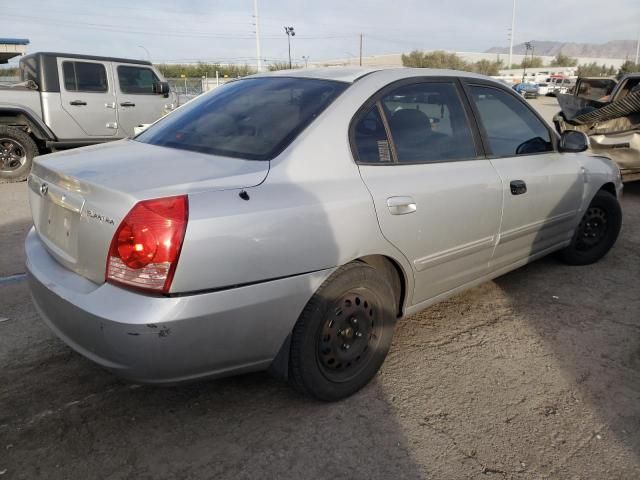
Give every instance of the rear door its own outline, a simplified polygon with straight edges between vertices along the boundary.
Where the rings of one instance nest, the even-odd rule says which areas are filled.
[[[155,94],[156,87],[160,81],[151,67],[138,65],[125,64],[113,62],[114,75],[117,80],[117,97],[118,119],[122,134],[126,136],[134,136],[134,127],[143,124],[149,124],[161,117],[166,109],[165,106],[168,102],[164,95]]]
[[[351,139],[362,177],[372,196],[382,232],[387,239],[403,252],[412,265],[415,279],[414,304],[424,301],[486,275],[498,231],[502,196],[500,179],[489,161],[484,159],[475,131],[472,127],[456,79],[444,79],[402,82],[391,85],[370,100],[352,122]]]
[[[560,153],[555,148],[555,137],[551,130],[524,100],[504,89],[479,81],[474,80],[467,84],[467,91],[479,123],[486,152],[502,181],[503,210],[499,239],[492,262],[491,269],[496,270],[518,261],[527,259],[536,254],[542,254],[569,241],[573,233],[582,199],[584,184],[584,176],[576,155]]]
[[[57,60],[61,86],[60,90],[62,107],[78,125],[87,136],[96,137],[110,137],[116,135],[118,126],[115,105],[115,90],[111,73],[110,62],[91,61],[60,57]]]

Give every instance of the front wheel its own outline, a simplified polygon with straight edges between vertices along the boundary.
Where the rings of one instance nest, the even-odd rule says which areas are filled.
[[[17,128],[13,127],[0,125],[0,181],[6,181],[13,182],[25,180],[30,172],[33,158],[38,155],[38,149],[36,144],[28,134]]]
[[[370,265],[360,262],[353,262],[338,269],[318,290],[309,301],[295,325],[292,335],[289,364],[289,382],[298,390],[307,395],[323,401],[335,401],[351,395],[366,385],[375,375],[384,361],[391,344],[395,322],[396,301],[393,288],[385,276]]]
[[[593,263],[604,257],[616,242],[622,224],[622,212],[618,201],[615,196],[608,192],[602,190],[597,192],[580,222],[574,234],[571,244],[559,252],[560,259],[569,265],[585,265]]]

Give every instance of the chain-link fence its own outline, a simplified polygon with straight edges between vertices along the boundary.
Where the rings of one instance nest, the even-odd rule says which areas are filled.
[[[199,78],[168,78],[166,79],[170,86],[171,90],[175,92],[178,98],[178,104],[181,105],[203,93],[203,80]]]
[[[20,77],[18,76],[0,76],[0,85],[6,85],[16,83],[20,81]]]
[[[186,102],[205,92],[212,90],[230,81],[235,80],[232,78],[212,78],[168,78],[166,79],[170,86],[171,90],[177,94],[179,106]]]

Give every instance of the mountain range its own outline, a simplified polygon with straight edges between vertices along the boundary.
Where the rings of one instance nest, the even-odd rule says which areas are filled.
[[[535,55],[546,56],[554,56],[561,52],[565,55],[573,57],[612,58],[634,60],[637,46],[637,41],[633,40],[619,40],[611,41],[601,44],[548,41],[544,41],[532,40]],[[527,54],[524,42],[513,46],[513,54]],[[490,53],[508,53],[509,47],[492,47],[485,52]]]

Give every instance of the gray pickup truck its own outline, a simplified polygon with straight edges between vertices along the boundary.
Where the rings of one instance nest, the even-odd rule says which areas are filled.
[[[33,157],[54,151],[110,141],[134,135],[134,127],[153,122],[176,106],[176,98],[168,84],[150,62],[116,58],[45,52],[24,56],[20,61],[21,83],[0,87],[0,181],[21,181],[29,175]]]

